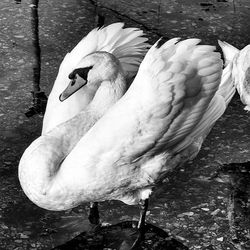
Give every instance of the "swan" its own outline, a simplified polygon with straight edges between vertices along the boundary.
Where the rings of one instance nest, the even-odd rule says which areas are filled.
[[[87,132],[83,132],[86,118],[86,110],[81,111],[72,118],[58,125],[35,140],[25,151],[19,163],[19,179],[23,190],[30,200],[42,208],[53,210],[64,210],[72,208],[84,202],[97,202],[116,199],[130,205],[141,203],[142,210],[138,228],[143,229],[148,199],[156,184],[162,180],[172,169],[195,156],[199,151],[203,141],[215,123],[224,112],[235,90],[231,80],[231,71],[222,72],[222,61],[219,53],[214,52],[215,47],[207,45],[199,45],[200,39],[189,39],[181,41],[176,37],[164,43],[159,41],[150,48],[142,62],[134,80],[125,94],[97,120]],[[96,94],[91,102],[102,105],[105,100],[97,100],[101,97]]]
[[[98,119],[108,109],[110,105],[118,99],[124,94],[137,71],[140,63],[149,47],[147,40],[142,30],[135,28],[123,28],[125,23],[114,23],[104,27],[94,29],[78,43],[72,51],[65,56],[60,66],[58,74],[48,99],[46,110],[43,121],[42,134],[45,134],[58,125],[68,120],[87,107],[94,97],[97,92],[101,92],[104,99],[108,99],[110,103],[105,103],[105,106],[99,106],[99,110],[92,110],[91,121],[89,125],[86,124],[86,131],[94,121]],[[89,82],[91,77],[92,73],[88,67],[91,63],[95,65],[95,72],[103,72],[99,76],[98,82],[92,79],[96,83],[83,86],[75,84],[74,89],[71,87],[68,91],[75,92],[78,85],[80,89],[68,99],[62,102],[58,98],[60,94],[66,87],[70,81],[69,77],[78,76],[77,82],[79,82],[80,76],[84,77],[84,72],[89,75]],[[110,97],[111,93],[108,93],[108,85],[111,80],[117,85],[115,93]],[[98,88],[102,80],[107,82],[106,93]],[[117,67],[122,67],[123,73],[118,72],[112,64],[117,64]],[[120,61],[112,60],[114,57]],[[117,72],[120,73],[115,80]],[[63,101],[66,97],[64,94]],[[103,90],[106,87],[102,86]]]
[[[218,41],[221,48],[222,48],[223,54],[226,60],[225,65],[231,64],[232,72],[232,78],[239,94],[242,102],[245,105],[244,110],[250,111],[250,45],[245,46],[244,48],[240,50],[238,49],[226,42],[220,41]]]

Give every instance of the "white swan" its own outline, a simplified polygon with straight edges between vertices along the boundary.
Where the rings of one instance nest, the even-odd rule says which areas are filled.
[[[222,49],[224,56],[226,60],[226,66],[231,63],[232,78],[239,94],[241,100],[244,105],[246,105],[244,109],[248,111],[250,111],[250,45],[245,46],[242,50],[240,50],[231,45],[225,42],[219,41],[218,41],[220,46]]]
[[[176,38],[168,41],[161,46],[158,42],[149,50],[140,66],[137,76],[124,96],[103,115],[86,134],[82,132],[86,115],[85,111],[80,112],[71,119],[57,126],[49,132],[45,133],[33,142],[25,151],[20,161],[19,168],[19,180],[24,191],[31,201],[41,207],[52,210],[62,210],[74,207],[83,202],[98,201],[117,199],[129,204],[136,204],[141,200],[147,200],[156,183],[163,178],[170,170],[194,156],[198,153],[202,142],[216,121],[224,112],[235,90],[230,78],[231,74],[225,76],[221,83],[222,63],[219,53],[214,52],[214,46],[198,45],[200,39],[190,39],[179,42]],[[102,105],[104,100],[100,100]]]
[[[49,97],[43,122],[42,134],[44,134],[59,124],[68,120],[87,107],[92,100],[97,90],[102,93],[103,100],[109,100],[110,103],[105,103],[105,106],[99,106],[99,110],[93,110],[91,119],[96,120],[103,114],[108,107],[123,95],[129,86],[131,79],[137,72],[139,66],[149,46],[146,42],[148,39],[144,37],[143,31],[136,28],[123,28],[124,23],[115,23],[106,27],[93,29],[86,37],[84,37],[72,51],[66,55],[60,66],[59,72]],[[80,73],[79,68],[83,72],[88,73],[90,64],[95,66],[94,71],[100,73],[97,80],[90,78],[97,77],[89,71],[88,81],[92,83],[81,87],[76,93],[64,102],[59,102],[59,95],[66,87],[70,83],[69,75],[73,73],[74,77],[79,76],[76,72]],[[108,93],[109,87],[109,82],[116,85],[114,94],[110,97],[111,93]],[[102,80],[107,83],[106,87],[103,85],[102,90],[98,89]],[[122,67],[123,74],[118,75],[117,66]],[[70,88],[71,93],[76,90],[76,85]],[[79,83],[84,84],[84,81],[80,79]],[[113,60],[114,56],[120,61]],[[112,64],[118,64],[114,68]],[[109,52],[110,54],[99,52]],[[73,70],[78,69],[78,71]]]

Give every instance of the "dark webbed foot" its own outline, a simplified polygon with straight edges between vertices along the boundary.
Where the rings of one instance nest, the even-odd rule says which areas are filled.
[[[133,244],[131,248],[131,250],[135,250],[138,249],[142,241],[143,242],[145,238],[145,222],[146,214],[148,207],[148,199],[147,199],[140,201],[140,218],[138,224],[138,228],[139,234],[137,238]]]
[[[98,206],[98,202],[91,202],[90,205],[89,214],[88,218],[90,223],[94,225],[98,225],[100,224]]]

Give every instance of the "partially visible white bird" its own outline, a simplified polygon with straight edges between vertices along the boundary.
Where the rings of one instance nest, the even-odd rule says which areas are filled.
[[[62,210],[72,208],[84,202],[101,201],[116,199],[129,204],[137,204],[143,200],[144,206],[139,225],[143,228],[148,199],[155,185],[172,169],[193,157],[199,152],[201,144],[217,120],[224,112],[235,90],[230,77],[226,73],[221,83],[222,67],[222,61],[219,53],[214,52],[215,47],[206,45],[198,45],[200,39],[188,39],[180,42],[175,38],[168,41],[161,46],[158,42],[149,50],[141,64],[136,77],[128,90],[87,132],[83,132],[86,115],[86,109],[38,138],[26,149],[20,161],[19,168],[19,177],[21,185],[26,195],[39,206],[51,210]],[[90,64],[83,67],[92,67],[85,78],[88,86],[89,79],[98,79],[102,71],[106,72],[105,67],[95,69],[95,64],[100,62],[90,60]],[[94,97],[90,100],[88,107],[95,103],[96,110],[101,109],[109,101],[108,96],[104,99],[100,92],[95,91]],[[117,75],[123,75],[122,67],[117,67],[117,60],[111,56],[111,60],[118,71]],[[98,90],[106,86],[106,81],[99,84]],[[113,84],[113,92],[117,85]],[[78,77],[74,84],[78,84]]]
[[[240,98],[243,104],[246,105],[244,109],[248,111],[250,111],[250,45],[245,46],[242,50],[240,50],[231,45],[226,42],[218,41],[220,46],[222,49],[225,59],[225,66],[231,64],[231,66],[232,78],[235,85],[240,96]]]
[[[104,80],[107,84],[106,89],[106,96],[101,96],[111,102],[105,103],[105,107],[99,107],[100,109],[92,112],[91,120],[99,119],[104,112],[117,100],[125,93],[132,79],[136,74],[139,66],[149,47],[147,40],[144,36],[143,31],[137,28],[123,28],[124,23],[115,23],[105,27],[93,29],[88,35],[82,39],[72,51],[66,55],[61,64],[59,70],[55,83],[49,96],[43,123],[42,135],[46,133],[61,123],[66,121],[74,116],[89,105],[97,91],[100,85]],[[70,88],[71,94],[79,88],[77,92],[64,102],[60,102],[59,96],[69,83],[76,82],[76,84]],[[99,72],[98,81],[90,78],[92,74],[90,69],[94,65],[94,72]],[[108,93],[108,83],[117,85],[115,93]],[[88,81],[95,81],[95,83],[83,86],[86,82],[80,78],[88,77]],[[118,74],[117,66],[122,73],[122,76]],[[115,56],[116,60],[112,60]],[[117,64],[115,68],[113,64]],[[78,77],[77,81],[74,80]]]

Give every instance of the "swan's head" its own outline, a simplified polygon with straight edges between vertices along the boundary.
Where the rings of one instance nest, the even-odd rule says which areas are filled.
[[[81,61],[73,71],[68,76],[69,80],[69,84],[59,97],[60,101],[64,101],[65,100],[81,88],[85,86],[92,89],[96,92],[101,85],[108,84],[112,87],[116,88],[120,88],[122,86],[115,86],[117,78],[122,78],[122,82],[125,84],[124,76],[119,60],[115,56],[107,52],[96,52],[91,54],[90,54],[81,60]]]

